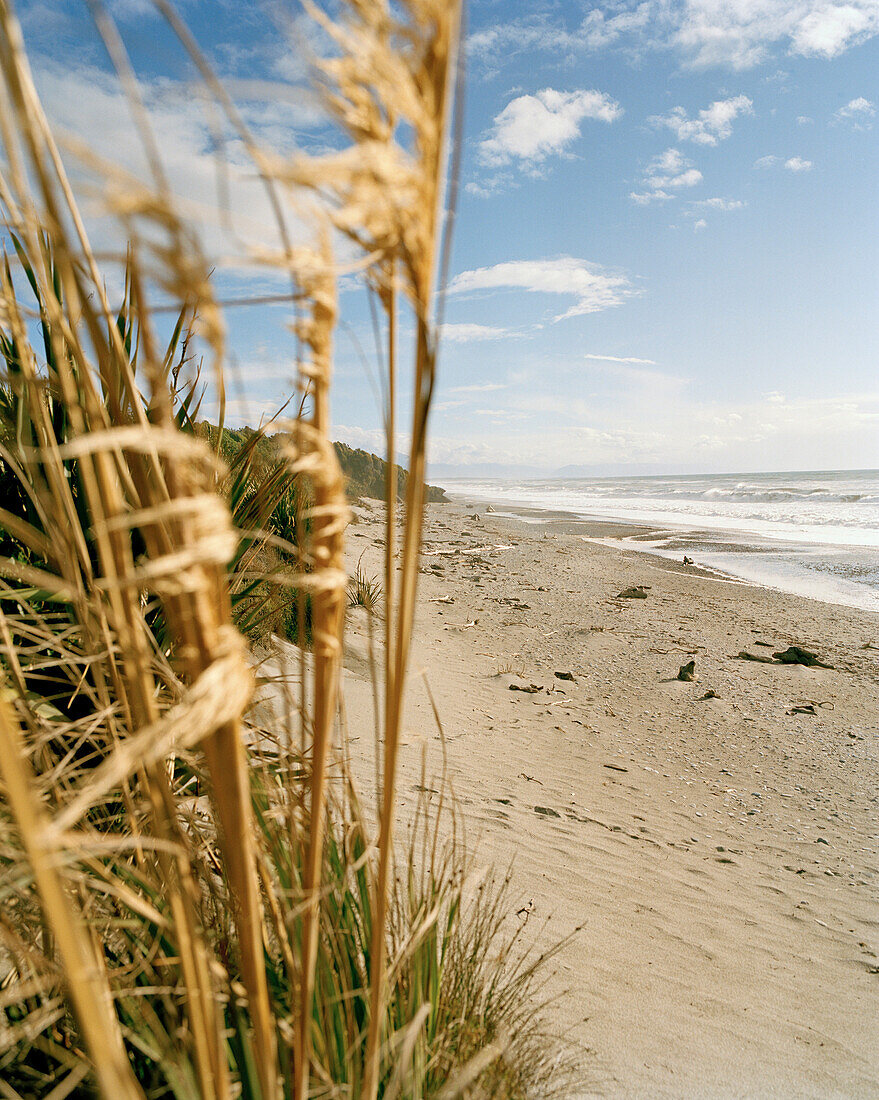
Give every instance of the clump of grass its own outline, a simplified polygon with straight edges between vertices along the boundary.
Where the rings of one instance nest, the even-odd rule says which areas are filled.
[[[380,613],[383,594],[382,580],[375,576],[370,577],[363,570],[359,562],[353,574],[348,583],[348,608],[362,607],[371,615]]]
[[[495,665],[494,676],[515,675],[521,677],[525,677],[525,667],[523,661],[516,661],[510,659],[506,660],[498,660]]]
[[[0,395],[1,526],[0,649],[6,681],[0,696],[0,1069],[5,1087],[25,1096],[101,1095],[106,1098],[361,1098],[548,1095],[554,1071],[533,1021],[536,965],[504,931],[505,895],[474,886],[465,855],[422,804],[400,853],[393,847],[399,733],[416,591],[423,507],[426,431],[437,356],[436,291],[445,160],[460,11],[446,0],[409,0],[397,6],[350,0],[339,23],[314,10],[339,47],[322,69],[335,119],[349,142],[344,152],[313,161],[282,164],[259,149],[167,3],[158,1],[262,175],[279,215],[280,255],[271,259],[296,285],[300,378],[290,455],[265,478],[254,447],[224,463],[221,444],[195,432],[199,374],[181,383],[193,340],[221,379],[225,331],[207,260],[169,192],[121,41],[98,5],[97,24],[130,98],[154,177],[150,187],[113,174],[107,200],[129,237],[123,309],[112,307],[59,153],[42,113],[11,7],[0,2],[0,203],[33,304],[25,306],[11,262],[0,271],[0,352],[6,365]],[[335,727],[347,581],[342,558],[347,509],[339,464],[328,437],[336,272],[326,219],[368,253],[370,279],[388,319],[387,436],[395,437],[396,314],[401,294],[415,317],[415,400],[399,576],[394,567],[395,493],[389,488],[384,585],[384,752],[377,836],[361,810]],[[267,572],[308,619],[310,653],[301,645],[295,728],[261,729],[247,719],[255,680],[246,639],[268,608]],[[302,187],[318,188],[329,207],[306,211],[318,222],[313,246],[292,246],[281,213],[285,195],[302,214]],[[150,304],[158,290],[177,304],[180,319],[169,343]]]

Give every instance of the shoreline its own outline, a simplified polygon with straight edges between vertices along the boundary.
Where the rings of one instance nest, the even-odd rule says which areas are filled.
[[[874,1022],[879,966],[879,883],[875,776],[879,770],[879,621],[876,614],[734,583],[634,550],[627,552],[490,513],[474,522],[459,504],[428,508],[399,782],[401,833],[428,775],[439,775],[445,761],[460,821],[481,865],[512,869],[509,928],[523,919],[538,951],[583,928],[556,956],[547,984],[549,1023],[584,1051],[584,1080],[570,1100],[599,1096],[627,1098],[879,1097],[879,1039]],[[375,775],[373,697],[365,611],[354,608],[347,620],[344,694],[350,758],[367,804]],[[349,530],[349,557],[371,575],[382,572],[382,508],[363,501]],[[735,658],[739,650],[768,655],[793,644],[812,649],[835,669],[755,663]],[[648,585],[646,599],[619,599],[630,585]],[[677,681],[678,668],[695,659],[695,681]]]
[[[805,574],[795,573],[787,576],[757,571],[747,557],[758,558],[758,551],[781,554],[786,545],[782,539],[774,540],[743,530],[707,528],[696,524],[660,526],[635,520],[630,521],[597,515],[591,516],[560,510],[543,509],[506,503],[496,508],[492,501],[472,495],[459,494],[461,499],[450,499],[450,505],[460,509],[477,508],[481,514],[526,524],[530,527],[545,526],[550,532],[580,535],[585,540],[670,561],[693,555],[703,557],[702,569],[713,575],[819,602],[879,614],[879,589],[841,579],[834,590],[825,577],[823,586],[813,578],[804,580]],[[869,548],[830,544],[791,543],[791,555],[806,554],[811,550],[819,550],[829,555]],[[674,542],[676,547],[673,552],[663,546],[638,544]],[[718,557],[722,564],[714,565],[704,558]],[[486,505],[492,505],[492,513],[483,512]]]

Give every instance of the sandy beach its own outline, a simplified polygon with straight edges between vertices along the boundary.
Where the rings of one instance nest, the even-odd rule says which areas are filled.
[[[537,525],[486,514],[474,520],[458,505],[432,505],[428,515],[400,785],[403,817],[416,798],[424,745],[434,774],[441,768],[440,739],[421,671],[428,678],[443,724],[451,782],[477,861],[512,870],[511,920],[526,920],[539,948],[583,927],[552,963],[550,1020],[583,1050],[584,1077],[578,1097],[879,1097],[879,798],[879,616],[747,585],[650,556],[589,543],[561,520]],[[373,702],[365,611],[348,613],[344,696],[354,764],[368,798],[373,773]],[[368,575],[381,576],[381,506],[362,503],[349,530],[349,556]],[[766,658],[795,644],[812,651],[833,668],[746,661],[740,651]],[[680,667],[695,660],[694,681],[677,680]],[[643,586],[647,598],[618,598],[632,586]]]

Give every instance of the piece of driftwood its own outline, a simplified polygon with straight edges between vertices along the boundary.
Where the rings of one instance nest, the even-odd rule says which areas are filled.
[[[797,664],[809,667],[818,667],[831,669],[835,667],[823,661],[815,654],[810,651],[794,645],[782,652],[773,653],[773,659],[783,664]]]

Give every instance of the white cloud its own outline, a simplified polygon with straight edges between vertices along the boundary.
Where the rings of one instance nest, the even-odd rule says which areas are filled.
[[[798,23],[792,35],[792,51],[808,56],[815,55],[829,58],[836,56],[850,46],[875,34],[879,28],[879,6],[872,0],[856,0],[846,3],[813,3],[808,5],[811,9]]]
[[[876,114],[875,105],[864,97],[858,97],[851,100],[848,104],[841,108],[836,112],[836,116],[840,118],[866,114],[871,117]]]
[[[783,163],[783,167],[788,170],[796,173],[809,171],[813,166],[813,162],[798,156],[791,157],[782,162],[781,157],[774,155],[768,155],[760,158],[753,163],[753,168],[759,170],[767,170],[772,169]]]
[[[797,125],[804,126],[812,124],[814,120],[808,116],[798,116],[796,119]]]
[[[333,424],[331,430],[332,437],[355,448],[361,448],[382,457],[386,452],[386,434],[381,428],[367,429],[356,426],[340,424]],[[404,432],[399,432],[396,437],[395,443],[398,454],[398,460],[408,452],[408,440]]]
[[[523,95],[514,99],[496,116],[489,136],[479,143],[479,157],[482,163],[491,167],[503,166],[515,161],[528,164],[540,163],[551,155],[562,155],[579,136],[581,123],[588,118],[611,122],[623,114],[619,104],[603,93],[593,90],[561,92],[548,88],[533,95]]]
[[[248,154],[233,134],[224,134],[229,140],[221,151],[224,180],[216,148],[215,122],[201,106],[199,89],[186,82],[141,79],[140,88],[154,133],[159,141],[163,167],[180,214],[196,226],[205,251],[218,268],[242,263],[248,247],[277,247],[277,233],[271,206]],[[35,81],[52,128],[62,136],[84,143],[98,157],[152,188],[150,167],[132,121],[129,105],[114,76],[91,64],[62,65],[39,54],[34,60]],[[262,82],[246,91],[241,113],[255,126],[257,137],[290,141],[293,133],[310,118],[314,122],[313,104],[306,109],[281,96],[277,83]],[[98,251],[122,251],[119,233],[106,219],[94,218],[88,224]],[[93,173],[77,166],[71,154],[65,160],[77,186]],[[218,212],[225,184],[226,198],[223,207],[226,225]],[[296,236],[297,223],[291,218],[290,229]],[[94,200],[87,206],[97,213]]]
[[[278,415],[282,402],[270,398],[266,399],[247,396],[227,396],[223,405],[223,414],[227,425],[231,427],[252,426],[250,427],[265,426],[273,422],[278,426]],[[199,415],[216,422],[220,413],[220,403],[214,398],[207,398],[199,409]]]
[[[648,361],[604,358],[592,361],[588,370],[597,372],[609,389],[604,392],[618,393],[620,389],[630,390],[637,386],[637,395],[633,392],[627,395],[632,402],[646,400],[648,405],[655,395],[678,391],[688,385],[688,380],[681,376],[654,369],[655,365]],[[580,404],[575,403],[573,409],[574,415],[583,416],[588,408],[588,403]],[[638,365],[643,362],[649,365]]]
[[[583,357],[588,360],[625,364],[646,365],[653,366],[657,365],[654,360],[634,357],[621,357],[602,355],[591,353],[586,353]]]
[[[598,399],[592,394],[580,397],[566,392],[525,392],[509,401],[510,410],[524,414],[521,421],[503,427],[501,410],[496,411],[496,427],[486,420],[476,442],[468,420],[464,438],[434,432],[431,442],[431,460],[461,463],[487,462],[557,468],[561,453],[570,464],[613,463],[623,468],[634,462],[651,462],[671,468],[701,463],[718,470],[746,470],[768,461],[780,469],[800,469],[807,464],[826,469],[855,467],[875,451],[876,428],[879,423],[879,393],[841,394],[834,397],[786,397],[782,393],[756,394],[752,399],[732,402],[704,401],[688,394],[687,380],[643,369],[637,377],[630,372],[637,370],[620,364],[607,374],[608,387]]]
[[[563,257],[555,260],[511,261],[463,272],[453,278],[447,290],[451,294],[491,289],[512,288],[535,293],[562,295],[575,298],[575,303],[566,312],[555,317],[556,321],[609,308],[620,304],[635,292],[626,276],[608,273],[598,266],[573,257]]]
[[[495,418],[494,423],[501,424],[508,421],[517,421],[526,419],[526,414],[515,410],[504,410],[492,408],[475,408],[468,411],[470,415],[474,415]]]
[[[266,357],[250,359],[235,363],[230,363],[227,369],[230,380],[234,383],[239,382],[246,386],[252,386],[256,383],[268,382],[288,386],[297,377],[298,369],[296,363],[290,360],[284,361],[273,360],[266,352]]]
[[[674,5],[672,19],[677,25],[671,40],[686,52],[692,63],[698,66],[723,65],[738,69],[749,68],[766,59],[774,46],[785,46],[790,53],[803,56],[835,57],[848,48],[879,33],[879,3],[874,0],[706,0],[685,0]]]
[[[444,323],[441,334],[443,340],[459,343],[482,341],[500,339],[507,335],[507,330],[497,327],[471,323]]]
[[[675,189],[694,186],[702,181],[702,173],[693,166],[691,161],[686,158],[676,148],[670,148],[658,155],[648,164],[645,175],[645,181],[653,190]]]
[[[712,197],[704,200],[696,200],[692,202],[693,208],[708,209],[726,212],[744,208],[747,204],[741,200],[728,199],[720,197]]]
[[[837,123],[845,123],[857,130],[869,130],[872,125],[872,120],[876,113],[876,109],[873,102],[861,96],[853,99],[834,113],[833,121]]]
[[[698,144],[714,145],[730,136],[732,132],[732,123],[740,114],[753,114],[753,104],[751,99],[743,94],[723,100],[714,101],[708,108],[700,110],[697,117],[690,119],[682,106],[675,107],[667,116],[654,116],[649,121],[656,126],[665,126],[674,131],[679,141],[691,141]]]
[[[629,198],[639,205],[647,205],[655,201],[664,202],[673,199],[672,195],[661,189],[644,192],[630,192]]]
[[[632,50],[674,46],[690,64],[698,67],[721,66],[746,70],[780,52],[803,56],[831,58],[879,33],[879,0],[616,0],[604,10],[594,6],[580,23],[572,29],[564,20],[541,16],[503,22],[481,29],[468,39],[470,56],[481,65],[496,68],[508,57],[540,50],[563,58],[616,46]]]
[[[653,13],[653,3],[649,0],[608,15],[596,7],[588,12],[578,27],[572,30],[543,16],[535,16],[528,19],[508,21],[484,28],[470,35],[467,41],[467,50],[471,57],[484,63],[493,64],[503,57],[534,51],[563,52],[592,52],[613,45],[624,35],[646,29]]]
[[[448,392],[457,394],[478,393],[482,393],[499,391],[507,388],[506,383],[484,383],[480,384],[474,384],[452,387]]]
[[[491,177],[484,177],[479,180],[471,180],[466,183],[464,189],[466,193],[471,194],[479,198],[490,198],[499,193],[508,181],[501,175],[496,175]]]
[[[708,224],[704,218],[700,218],[695,222],[693,226],[694,232],[697,232],[706,229]]]

